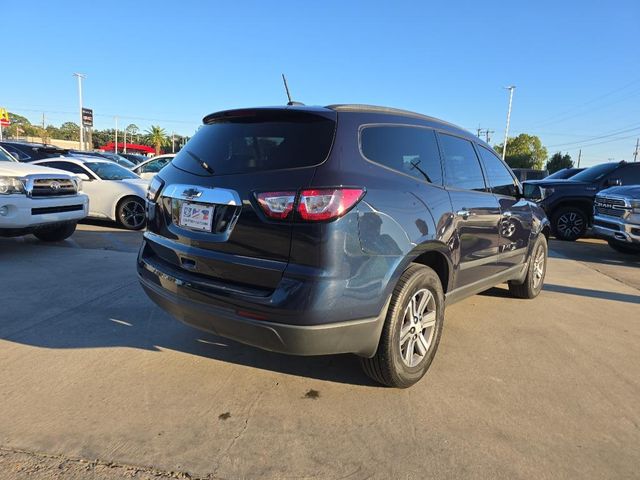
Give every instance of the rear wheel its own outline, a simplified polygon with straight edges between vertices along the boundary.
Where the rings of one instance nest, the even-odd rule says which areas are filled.
[[[608,244],[610,247],[618,252],[626,254],[640,254],[640,245],[638,246],[631,245],[621,242],[613,240],[608,240]]]
[[[60,241],[64,240],[69,237],[73,234],[76,228],[76,222],[72,222],[70,223],[61,224],[51,227],[43,227],[38,229],[33,232],[34,236],[43,241],[52,242]]]
[[[444,312],[444,293],[438,276],[431,268],[413,263],[403,274],[394,290],[376,354],[373,358],[361,359],[362,366],[367,375],[381,384],[393,387],[406,388],[418,382],[427,371],[435,355],[443,328]]]
[[[144,201],[138,197],[126,197],[119,202],[116,210],[117,222],[123,227],[130,230],[138,230],[144,228],[146,221],[146,214]]]
[[[543,288],[546,271],[548,252],[546,237],[541,232],[534,244],[528,266],[527,274],[523,283],[519,284],[512,282],[508,283],[510,293],[516,298],[531,299],[537,297]]]
[[[576,207],[563,207],[553,214],[553,227],[556,238],[567,241],[574,241],[583,236],[586,230],[588,221],[587,216],[582,210]]]

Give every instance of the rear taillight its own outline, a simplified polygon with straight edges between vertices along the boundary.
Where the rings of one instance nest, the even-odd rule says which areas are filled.
[[[362,197],[364,193],[364,189],[350,188],[334,188],[330,189],[310,189],[301,191],[298,203],[297,211],[301,219],[307,221],[319,221],[335,219],[347,213]]]
[[[296,197],[296,191],[279,191],[277,192],[266,192],[256,194],[256,198],[263,211],[269,218],[278,219],[286,219],[293,210]]]
[[[298,220],[307,221],[323,221],[336,219],[347,213],[364,196],[365,190],[361,188],[326,188],[324,189],[305,189],[300,192],[292,191],[265,192],[255,194],[258,203],[267,217],[281,220],[288,219],[295,208]]]

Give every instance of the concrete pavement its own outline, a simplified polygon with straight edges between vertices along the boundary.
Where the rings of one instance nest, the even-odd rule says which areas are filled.
[[[0,246],[0,478],[28,478],[17,465],[30,465],[29,478],[155,478],[154,474],[174,478],[188,474],[193,478],[551,478],[636,478],[640,467],[640,290],[554,251],[544,292],[534,301],[510,299],[505,288],[495,288],[449,308],[443,338],[430,372],[418,385],[405,391],[377,387],[361,373],[356,358],[347,356],[313,358],[291,357],[265,352],[191,329],[168,317],[148,300],[134,278],[135,252],[62,247],[2,240]]]

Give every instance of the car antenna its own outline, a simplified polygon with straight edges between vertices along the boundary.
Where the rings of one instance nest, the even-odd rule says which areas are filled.
[[[304,105],[303,103],[295,101],[292,100],[285,75],[283,74],[282,73],[282,77],[284,84],[285,90],[288,98],[288,102],[287,105],[290,106],[296,106],[296,105],[300,106]]]

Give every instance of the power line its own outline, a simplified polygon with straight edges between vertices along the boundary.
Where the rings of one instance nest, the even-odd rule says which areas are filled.
[[[633,131],[640,129],[640,125],[637,125],[632,128],[616,131],[606,134],[585,139],[579,140],[581,141],[568,142],[552,145],[547,146],[547,148],[552,148],[569,145],[574,145],[581,144],[585,142],[589,142],[595,140],[606,138],[617,135]]]
[[[575,106],[568,109],[560,113],[551,116],[538,122],[534,122],[533,126],[540,126],[559,122],[563,119],[554,121],[552,120],[561,117],[562,117],[568,113],[578,110],[587,105],[592,104],[604,98],[608,97],[625,89],[640,82],[640,78],[632,81],[628,83],[621,87],[615,89],[611,91]],[[636,92],[635,89],[632,94]],[[629,97],[624,97],[625,99]]]

